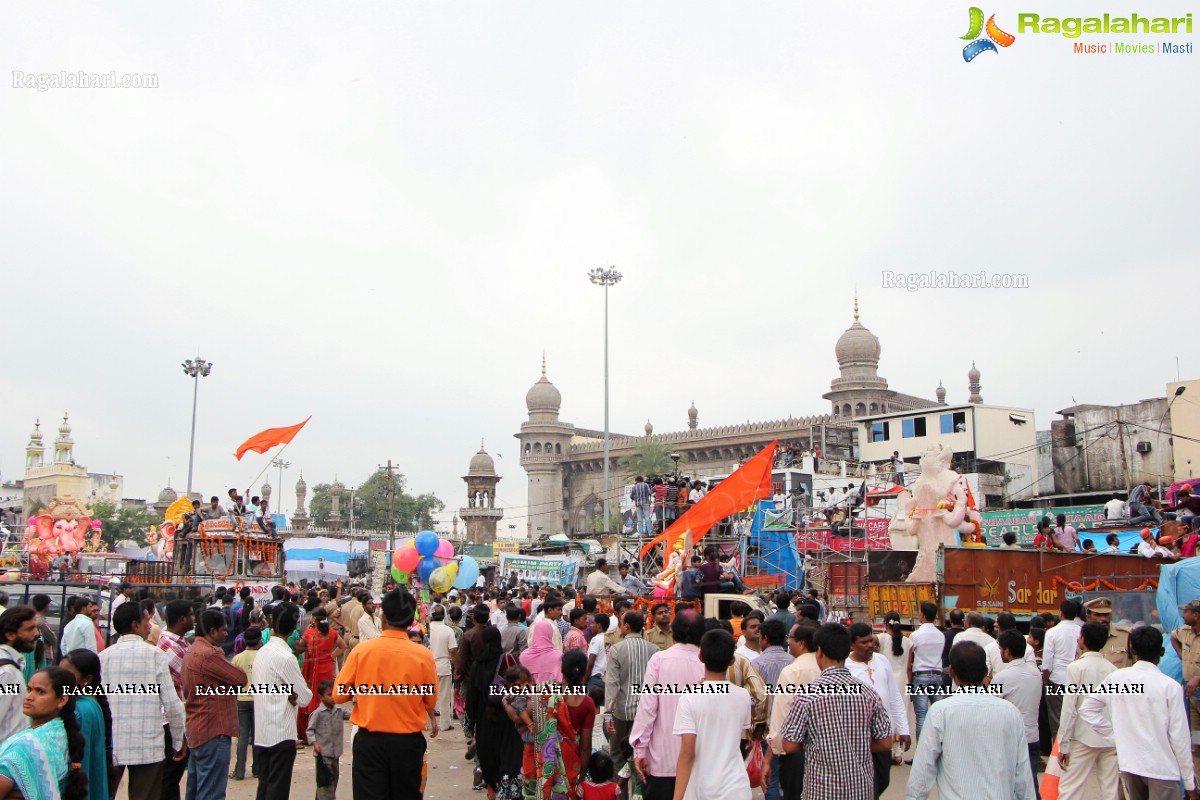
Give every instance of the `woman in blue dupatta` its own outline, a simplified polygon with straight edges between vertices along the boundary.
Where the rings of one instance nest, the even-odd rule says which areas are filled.
[[[75,715],[75,700],[76,682],[72,673],[57,667],[49,667],[35,673],[29,683],[22,710],[29,719],[30,728],[0,743],[0,798],[20,797],[24,800],[87,800],[87,778],[80,764],[84,750],[84,740]]]
[[[100,658],[95,652],[81,648],[67,653],[59,665],[73,674],[82,692],[75,699],[75,714],[85,741],[85,747],[81,765],[88,778],[88,800],[110,800],[110,766],[112,762],[112,734],[111,715],[106,697],[104,693]]]

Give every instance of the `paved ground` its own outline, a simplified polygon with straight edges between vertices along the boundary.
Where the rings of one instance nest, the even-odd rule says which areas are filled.
[[[481,800],[487,795],[471,790],[473,763],[464,759],[465,744],[461,729],[456,725],[455,730],[442,732],[438,738],[429,741],[428,758],[428,781],[425,800]],[[291,797],[297,800],[307,800],[315,797],[315,769],[311,747],[298,752],[293,776]],[[351,800],[352,794],[350,771],[350,730],[347,724],[347,739],[341,767],[341,779],[337,793],[338,800]],[[909,772],[909,766],[893,767],[891,785],[884,795],[884,800],[903,800]],[[230,800],[254,800],[258,782],[248,777],[245,781],[230,780],[227,795]],[[124,783],[117,794],[117,800],[129,800]],[[1099,796],[1098,788],[1091,786],[1087,796]],[[597,741],[604,741],[597,728],[595,735]],[[755,800],[762,800],[761,792],[755,792]],[[937,798],[936,789],[930,797]],[[981,749],[986,749],[986,743],[981,743]]]

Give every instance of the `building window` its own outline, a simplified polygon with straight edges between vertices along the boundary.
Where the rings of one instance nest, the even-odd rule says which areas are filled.
[[[902,420],[902,434],[903,438],[907,438],[922,437],[926,436],[926,420],[924,417]]]
[[[966,431],[966,412],[955,412],[951,413],[941,414],[939,418],[940,426],[940,432],[944,434]]]
[[[890,437],[889,422],[878,422],[871,425],[871,442],[879,442],[888,441]]]

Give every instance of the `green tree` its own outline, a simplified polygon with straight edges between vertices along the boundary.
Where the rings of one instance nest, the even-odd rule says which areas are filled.
[[[131,540],[140,547],[146,545],[146,534],[151,525],[157,524],[158,520],[147,508],[135,506],[127,506],[117,509],[112,501],[101,498],[92,504],[93,519],[98,520],[102,523],[102,539],[111,550],[119,540]]]
[[[628,481],[639,475],[649,478],[654,476],[667,477],[674,475],[676,468],[675,462],[671,457],[672,451],[670,447],[662,442],[647,439],[638,443],[636,452],[622,457],[618,462],[618,469],[622,478]],[[687,453],[680,453],[678,469],[681,473],[686,472],[688,462]]]
[[[444,509],[446,505],[432,493],[413,496],[406,491],[407,481],[403,474],[392,472],[392,515],[396,532],[411,532],[431,528],[433,524],[432,515]],[[353,493],[355,529],[388,531],[388,475],[386,470],[378,470],[361,483]],[[332,507],[331,485],[322,483],[313,487],[309,513],[313,526],[324,526]],[[339,501],[339,513],[344,526],[349,527],[351,492],[344,488]]]

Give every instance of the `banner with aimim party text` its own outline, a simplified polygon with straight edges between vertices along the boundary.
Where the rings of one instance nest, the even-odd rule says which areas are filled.
[[[564,586],[574,584],[581,560],[578,556],[559,556],[541,557],[499,552],[499,569],[502,580],[507,580],[511,575],[528,583],[545,583]]]

